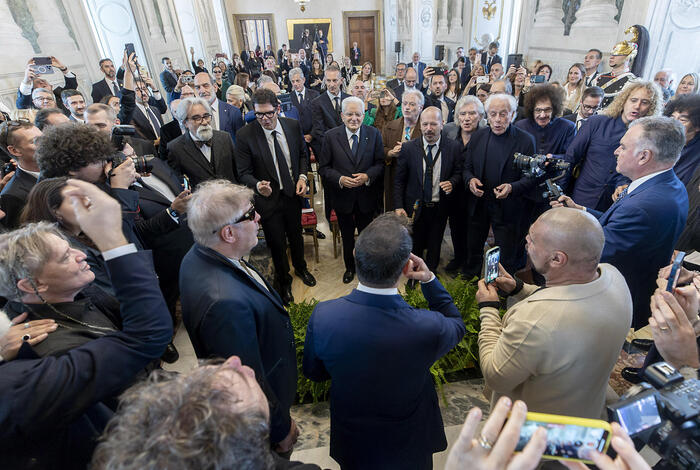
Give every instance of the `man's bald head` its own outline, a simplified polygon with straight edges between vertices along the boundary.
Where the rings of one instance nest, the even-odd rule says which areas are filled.
[[[568,259],[567,265],[569,269],[577,271],[591,271],[595,270],[600,260],[605,240],[603,230],[597,219],[587,212],[572,208],[561,207],[548,210],[537,219],[531,228],[531,233],[534,228],[538,238],[537,243],[543,246],[548,246],[550,251],[560,251],[566,254]]]
[[[264,84],[263,84],[262,88],[270,90],[277,95],[278,94],[280,93],[280,87],[276,84],[273,82],[268,82]]]

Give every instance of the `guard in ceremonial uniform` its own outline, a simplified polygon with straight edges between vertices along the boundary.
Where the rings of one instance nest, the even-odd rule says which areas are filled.
[[[645,27],[640,25],[635,25],[625,30],[625,34],[632,34],[632,39],[629,41],[625,40],[616,44],[609,59],[609,64],[612,69],[609,73],[603,74],[597,77],[596,81],[596,85],[602,88],[605,93],[602,108],[607,107],[622,90],[628,82],[636,79],[640,74],[646,59],[646,45],[648,41],[649,34]],[[629,66],[633,63],[632,67]]]

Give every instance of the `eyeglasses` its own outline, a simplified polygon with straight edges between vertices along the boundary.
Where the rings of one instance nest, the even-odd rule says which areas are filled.
[[[0,122],[0,142],[4,142],[3,146],[4,145],[14,145],[12,137],[13,133],[18,129],[16,128],[25,127],[32,124],[30,121],[21,117],[20,119],[11,120],[7,120],[3,122]]]
[[[55,99],[51,97],[38,97],[40,96],[33,98],[33,101],[36,101],[44,103],[53,102],[55,101]]]
[[[233,222],[228,223],[224,225],[220,228],[211,232],[215,235],[220,230],[225,227],[229,225],[235,225],[241,222],[246,221],[255,221],[256,213],[254,204],[251,204],[251,206],[247,212],[246,212]]]
[[[554,108],[548,107],[546,108],[536,108],[534,109],[534,113],[535,115],[540,114],[548,114],[552,113],[553,109]]]
[[[599,109],[601,107],[599,106],[593,106],[585,105],[586,104],[582,105],[583,109],[587,111],[595,111]]]
[[[271,111],[265,112],[256,112],[254,113],[256,118],[260,119],[264,117],[266,117],[270,119],[273,118],[277,111],[275,110]]]
[[[209,121],[212,119],[212,115],[207,113],[208,114],[200,115],[195,115],[188,118],[187,119],[197,124],[198,124],[204,121]]]

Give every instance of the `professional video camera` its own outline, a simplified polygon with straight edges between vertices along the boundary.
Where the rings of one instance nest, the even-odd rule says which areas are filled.
[[[527,176],[537,179],[554,172],[559,172],[558,175],[552,178],[548,178],[539,186],[543,186],[547,189],[543,193],[543,199],[557,200],[562,194],[562,188],[555,182],[565,176],[566,172],[570,168],[570,163],[562,159],[539,154],[531,156],[524,155],[520,153],[514,153],[514,167],[522,171]]]
[[[136,131],[133,125],[115,125],[112,129],[111,140],[117,151],[111,160],[112,162],[112,167],[115,168],[122,164],[127,158],[131,158],[134,163],[136,172],[140,174],[150,173],[153,168],[151,161],[155,158],[154,155],[135,156],[129,157],[125,156],[122,150],[124,147],[124,137],[135,135]]]
[[[651,384],[643,382],[630,388],[617,403],[608,407],[609,420],[618,422],[634,440],[646,444],[664,459],[663,466],[686,469],[700,469],[700,380],[694,379],[687,380],[671,366],[663,361],[647,367],[644,372],[644,376]]]

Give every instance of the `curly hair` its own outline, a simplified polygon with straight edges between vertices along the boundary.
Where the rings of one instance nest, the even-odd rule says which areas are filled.
[[[664,105],[663,94],[659,86],[653,82],[640,80],[638,81],[631,81],[626,84],[622,90],[606,108],[599,114],[614,118],[617,118],[621,116],[626,102],[630,95],[635,91],[639,89],[645,89],[649,92],[651,104],[647,113],[645,116],[656,116],[661,114]]]
[[[700,95],[694,94],[679,95],[676,99],[669,101],[664,110],[664,116],[671,117],[674,112],[687,113],[691,124],[696,129],[700,129]]]
[[[531,87],[529,91],[525,96],[525,115],[534,120],[534,109],[538,101],[547,99],[550,100],[553,111],[552,112],[552,119],[553,119],[561,115],[563,105],[562,94],[556,86],[551,84],[540,84]]]
[[[199,367],[185,374],[174,374],[157,370],[148,379],[131,388],[122,396],[119,411],[109,423],[93,456],[91,469],[171,469],[274,469],[274,464],[269,445],[269,427],[265,415],[259,410],[238,407],[234,404],[240,400],[236,389],[224,388],[217,383],[218,367]]]
[[[79,170],[91,164],[108,160],[114,153],[114,149],[108,137],[96,128],[83,123],[67,123],[60,126],[50,126],[38,140],[35,155],[35,159],[44,178],[50,178],[62,176],[69,176],[69,172]]]

